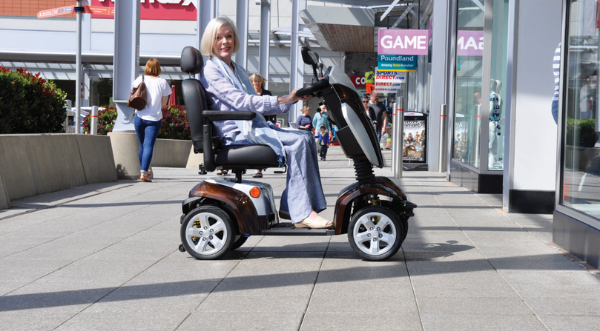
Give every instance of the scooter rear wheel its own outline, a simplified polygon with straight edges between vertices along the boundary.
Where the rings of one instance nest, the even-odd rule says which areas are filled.
[[[405,237],[405,229],[398,217],[395,213],[386,207],[378,206],[370,206],[360,210],[353,215],[348,228],[348,238],[351,246],[358,255],[367,260],[385,260],[397,253]]]
[[[182,224],[180,232],[182,243],[188,253],[197,259],[206,260],[219,259],[230,250],[234,242],[235,235],[231,221],[227,213],[218,207],[212,206],[200,206],[187,214]]]

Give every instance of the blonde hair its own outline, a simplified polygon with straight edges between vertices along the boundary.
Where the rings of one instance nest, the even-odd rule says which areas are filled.
[[[232,28],[234,37],[234,46],[233,53],[239,52],[240,46],[240,42],[235,24],[230,18],[223,16],[216,18],[212,19],[207,25],[201,40],[200,47],[201,54],[208,57],[216,56],[213,52],[213,46],[217,35],[220,28],[224,25],[228,25]]]
[[[261,89],[264,90],[265,88],[265,83],[266,79],[261,75],[258,73],[254,73],[253,75],[249,77],[250,81],[253,82],[256,80],[259,80],[261,83]]]
[[[304,113],[307,109],[310,113],[310,107],[306,105],[301,108],[301,112]]]
[[[160,75],[162,71],[158,60],[154,58],[150,58],[147,62],[145,66],[144,74],[147,75],[151,75],[156,76]]]

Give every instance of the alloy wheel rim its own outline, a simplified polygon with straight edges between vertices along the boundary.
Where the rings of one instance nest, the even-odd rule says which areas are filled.
[[[363,215],[356,223],[353,230],[353,235],[355,243],[360,250],[365,253],[374,256],[383,255],[392,249],[397,236],[397,231],[395,226],[391,219],[382,213],[373,212]]]
[[[225,223],[220,217],[212,213],[205,213],[196,214],[194,218],[187,223],[186,234],[186,240],[189,246],[197,253],[201,255],[211,255],[217,253],[224,247],[228,237],[228,235]]]

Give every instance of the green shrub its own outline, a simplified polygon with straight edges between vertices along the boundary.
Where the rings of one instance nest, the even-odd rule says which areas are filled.
[[[185,140],[191,140],[191,134],[187,117],[187,113],[184,105],[169,105],[162,108],[163,115],[161,128],[157,138]]]
[[[157,138],[185,140],[191,140],[191,135],[187,118],[187,113],[184,105],[169,105],[162,108],[163,115],[161,128]],[[117,115],[116,106],[112,105],[98,113],[98,135],[105,135],[109,132],[112,132]],[[83,127],[86,134],[90,133],[90,122],[91,118],[89,114],[84,120]]]
[[[39,73],[34,75],[21,68],[14,72],[0,66],[0,133],[6,134],[17,133],[54,133],[64,131],[63,126],[66,117],[65,102],[66,93],[61,90],[52,82],[41,78]]]
[[[115,105],[112,105],[107,108],[103,110],[99,110],[98,115],[98,125],[97,129],[98,135],[106,135],[113,130],[114,124],[118,114]],[[83,125],[83,129],[85,134],[90,134],[91,117],[91,113],[84,118]]]
[[[575,146],[575,133],[579,137],[579,141],[577,146],[584,147],[593,147],[597,140],[595,129],[595,119],[591,119],[577,120],[570,118],[567,121],[567,131],[566,133],[567,145]]]

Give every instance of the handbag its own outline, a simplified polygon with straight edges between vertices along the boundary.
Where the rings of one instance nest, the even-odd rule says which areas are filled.
[[[144,75],[142,75],[142,81],[137,87],[133,87],[130,94],[128,101],[127,106],[139,110],[145,109],[147,102],[147,89],[144,80]]]

